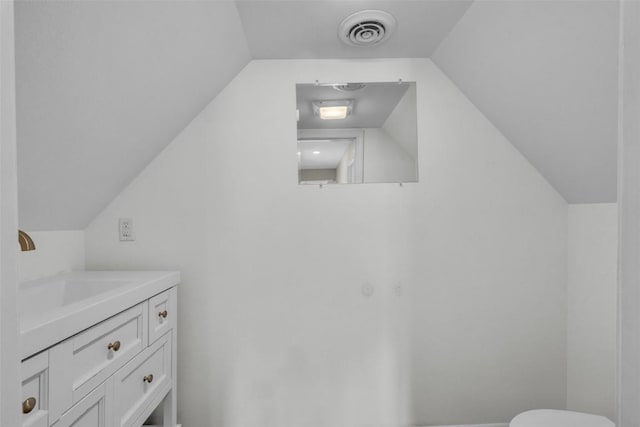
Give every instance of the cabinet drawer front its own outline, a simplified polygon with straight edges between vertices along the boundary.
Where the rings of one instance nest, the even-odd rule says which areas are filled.
[[[105,383],[96,389],[66,412],[62,416],[58,422],[52,427],[109,427],[108,412],[106,406],[107,400]]]
[[[72,338],[73,344],[72,360],[73,378],[73,395],[75,403],[138,353],[145,347],[144,304],[140,304],[83,332]],[[120,342],[120,348],[116,350],[113,346]]]
[[[132,360],[114,375],[114,408],[115,420],[114,427],[129,427],[135,423],[148,408],[150,402],[160,394],[166,393],[172,385],[171,372],[171,333],[165,335]]]
[[[48,350],[25,360],[21,364],[21,371],[22,385],[21,389],[22,417],[22,427],[39,427],[48,425],[48,369],[49,363]]]
[[[55,366],[51,379],[52,394],[51,399],[51,416],[54,420],[65,410],[80,400],[146,347],[147,313],[147,303],[141,303],[78,334],[51,349],[51,354],[50,358],[51,366]]]
[[[149,343],[153,343],[159,338],[167,332],[172,329],[175,322],[176,312],[175,294],[176,290],[172,288],[149,299]]]

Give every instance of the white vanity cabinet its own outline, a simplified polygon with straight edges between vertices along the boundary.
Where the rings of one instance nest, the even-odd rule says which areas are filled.
[[[165,284],[166,290],[148,295],[138,292],[135,299],[130,300],[130,306],[96,323],[87,325],[77,333],[50,347],[22,361],[22,371],[23,427],[140,427],[157,407],[162,415],[164,427],[176,427],[176,335],[177,287]],[[158,287],[149,287],[149,292],[156,292]]]

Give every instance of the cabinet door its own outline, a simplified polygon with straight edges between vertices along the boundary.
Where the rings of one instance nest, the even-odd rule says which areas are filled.
[[[113,375],[113,395],[114,427],[131,427],[137,425],[149,416],[155,407],[171,388],[173,383],[171,376],[171,333],[167,333]]]
[[[109,417],[109,410],[107,407],[108,400],[107,393],[107,385],[104,383],[97,388],[61,416],[58,422],[53,425],[53,427],[111,427],[111,420]]]
[[[22,427],[47,427],[48,423],[48,371],[49,365],[48,350],[25,360],[21,364],[21,369],[22,385],[21,390],[22,412]]]

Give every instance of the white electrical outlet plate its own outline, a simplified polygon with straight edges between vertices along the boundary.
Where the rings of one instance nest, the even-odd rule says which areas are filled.
[[[131,218],[119,218],[119,241],[135,241],[135,236],[133,230],[133,223]]]

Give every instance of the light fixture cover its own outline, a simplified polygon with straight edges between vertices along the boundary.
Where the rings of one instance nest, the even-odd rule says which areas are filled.
[[[313,106],[314,114],[323,120],[335,120],[344,119],[352,113],[354,101],[352,100],[327,100],[323,101],[313,101]]]
[[[357,91],[362,89],[367,86],[366,85],[365,83],[353,82],[349,83],[345,83],[333,84],[332,87],[336,90],[340,91],[341,92],[352,92]]]

